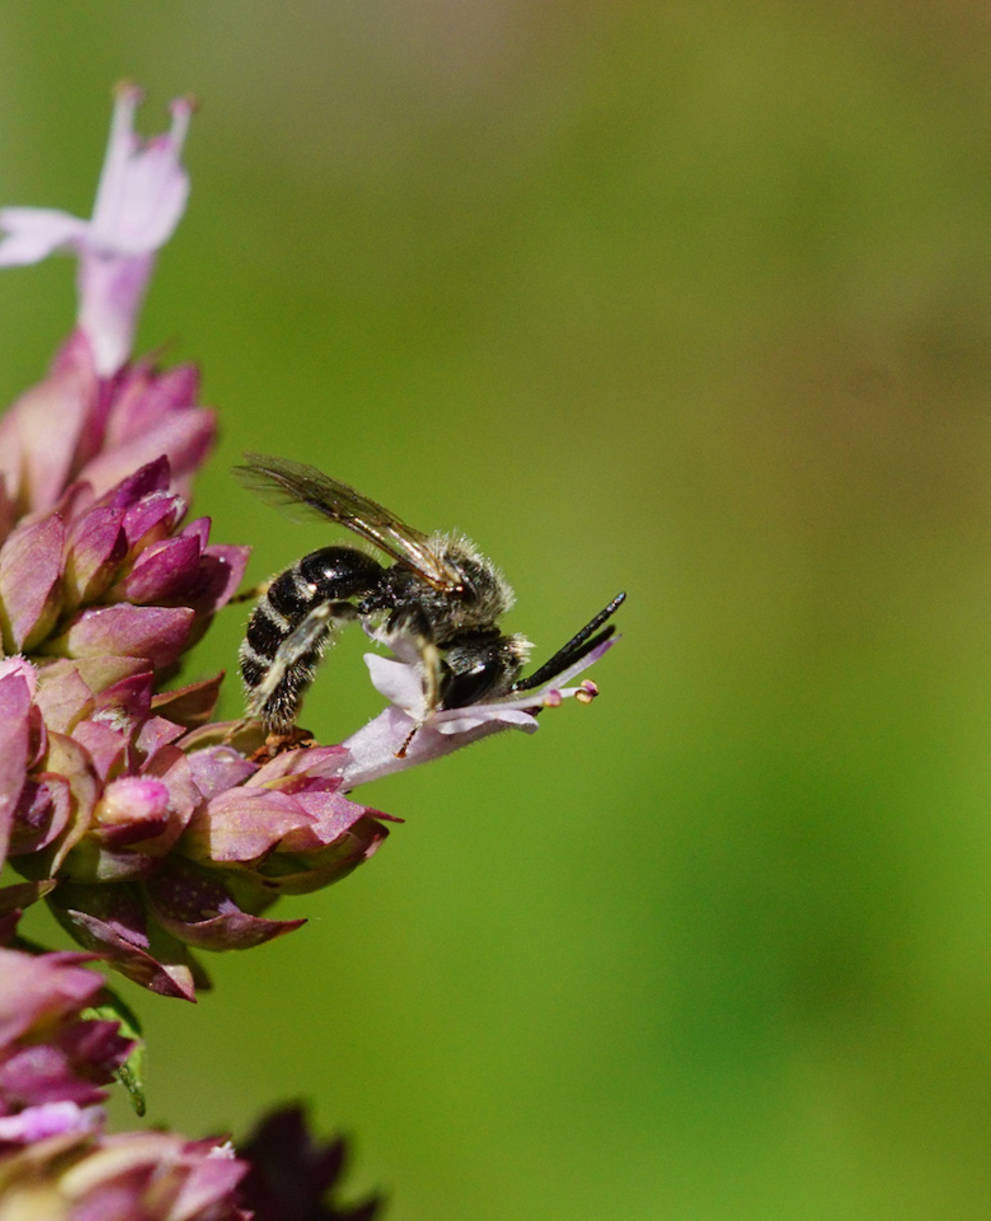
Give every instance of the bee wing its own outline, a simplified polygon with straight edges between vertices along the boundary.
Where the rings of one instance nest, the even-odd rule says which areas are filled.
[[[461,587],[462,578],[430,544],[428,536],[412,528],[384,507],[310,465],[258,454],[248,453],[245,464],[234,468],[238,477],[247,487],[268,499],[283,503],[298,504],[353,531],[375,545],[395,560],[411,568],[436,589],[451,593]]]

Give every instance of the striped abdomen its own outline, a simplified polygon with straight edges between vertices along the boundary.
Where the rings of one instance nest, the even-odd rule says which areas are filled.
[[[372,557],[351,548],[329,547],[309,554],[276,578],[260,598],[250,618],[239,655],[241,673],[246,689],[248,715],[260,718],[269,730],[285,732],[293,727],[304,692],[312,680],[332,628],[343,619],[357,619],[358,611],[348,599],[370,595],[379,586],[384,570]]]

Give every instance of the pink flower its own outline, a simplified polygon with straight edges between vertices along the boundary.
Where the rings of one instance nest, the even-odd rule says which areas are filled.
[[[308,1132],[300,1107],[291,1106],[269,1113],[238,1153],[228,1139],[190,1140],[180,1134],[162,1130],[107,1133],[104,1103],[114,1076],[130,1081],[133,1094],[140,1098],[136,1042],[121,1033],[119,1020],[120,1002],[104,991],[103,978],[85,967],[89,955],[63,952],[28,953],[13,948],[16,922],[8,916],[0,924],[0,1208],[5,1221],[34,1221],[40,1217],[80,1221],[104,1221],[108,1218],[162,1221],[277,1221],[291,1216],[371,1221],[380,1201],[374,1197],[359,1206],[342,1206],[337,1199],[347,1152],[342,1139],[319,1143]]]
[[[0,1158],[14,1146],[29,1144],[56,1135],[86,1136],[102,1125],[103,1086],[108,1084],[133,1047],[131,1041],[119,1035],[116,1022],[82,1017],[82,1010],[94,1003],[104,984],[101,977],[83,967],[89,956],[76,953],[28,954],[11,948],[0,948]],[[5,934],[9,937],[12,925],[8,919]]]
[[[188,496],[191,478],[212,447],[216,428],[215,413],[198,405],[199,373],[190,364],[161,372],[145,359],[127,365],[111,378],[98,378],[85,337],[78,331],[61,349],[47,378],[24,393],[0,418],[0,539],[8,533],[18,518],[39,510],[52,510],[71,486],[85,482],[95,498],[103,495],[124,478],[163,456],[168,459],[173,491]]]
[[[103,378],[115,374],[130,355],[137,317],[152,271],[156,252],[171,236],[186,206],[190,180],[179,160],[193,107],[188,98],[173,101],[171,130],[143,143],[134,131],[134,117],[142,92],[130,83],[117,89],[108,145],[92,214],[88,222],[56,209],[21,207],[0,208],[0,227],[5,235],[0,242],[0,267],[34,263],[61,249],[78,255],[79,328],[89,344],[96,373]]]
[[[342,791],[340,746],[289,751],[262,765],[221,741],[225,727],[206,724],[220,685],[216,679],[156,696],[149,661],[105,653],[77,659],[63,658],[37,668],[17,658],[0,663],[0,843],[6,843],[9,862],[32,881],[0,890],[0,914],[45,897],[56,917],[78,942],[136,982],[160,994],[192,1000],[205,974],[191,951],[246,949],[299,927],[303,920],[274,921],[261,915],[280,894],[302,894],[342,878],[373,854],[387,835],[377,812],[347,799]]]
[[[367,658],[373,682],[390,705],[342,745],[283,750],[273,758],[260,725],[211,723],[222,675],[165,691],[185,652],[236,593],[249,549],[209,543],[209,519],[185,520],[186,490],[214,438],[214,416],[197,405],[198,373],[187,366],[163,372],[130,357],[131,339],[156,252],[171,234],[185,207],[189,180],[178,161],[190,114],[189,102],[174,102],[172,130],[143,144],[132,131],[139,91],[128,85],[118,93],[106,159],[91,220],[40,209],[0,209],[0,266],[33,262],[60,248],[79,257],[80,326],[58,354],[48,377],[18,400],[0,421],[0,857],[26,879],[0,889],[0,921],[41,898],[80,945],[152,992],[192,1000],[206,976],[196,956],[203,950],[247,949],[304,923],[265,915],[280,894],[303,894],[341,879],[373,855],[386,837],[388,816],[347,796],[362,783],[446,754],[503,728],[536,729],[538,712],[568,698],[589,702],[595,684],[566,685],[609,648],[612,627],[593,635],[622,595],[532,677],[537,684],[561,662],[579,657],[544,685],[471,706],[429,712],[417,659]],[[34,1133],[74,1122],[63,1108],[34,1116]]]
[[[94,500],[88,483],[73,485],[52,512],[21,521],[0,545],[0,624],[4,653],[80,658],[112,655],[141,659],[160,672],[172,665],[217,609],[227,603],[240,582],[248,554],[246,547],[208,545],[209,520],[203,518],[182,526],[185,502],[170,491],[170,463],[160,456]]]

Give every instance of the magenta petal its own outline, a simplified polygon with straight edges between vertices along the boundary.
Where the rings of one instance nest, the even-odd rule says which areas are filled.
[[[0,1118],[0,1142],[27,1146],[42,1142],[49,1143],[55,1138],[81,1138],[97,1130],[102,1122],[98,1109],[81,1106],[72,1100],[61,1100],[28,1107],[17,1113]]]
[[[160,455],[157,459],[131,471],[118,482],[100,495],[99,504],[127,511],[133,510],[147,498],[159,500],[155,493],[167,493],[170,483],[170,467],[166,456]],[[133,541],[134,531],[128,530],[129,540]]]
[[[113,1072],[125,1059],[134,1046],[134,1041],[119,1034],[119,1021],[103,1019],[94,1020],[84,1019],[74,1023],[63,1030],[59,1038],[59,1045],[73,1063],[83,1065],[99,1080],[109,1081]]]
[[[51,362],[50,370],[52,374],[74,373],[87,378],[97,390],[99,385],[93,361],[92,352],[88,339],[77,327],[72,331],[67,339],[62,342]],[[94,445],[84,445],[80,452],[84,459],[93,452]],[[99,435],[101,438],[105,420],[97,413],[99,421]]]
[[[157,778],[138,776],[121,776],[107,785],[96,810],[96,824],[94,831],[106,844],[116,849],[151,838],[161,833],[167,827],[171,798],[168,786]]]
[[[8,949],[0,949],[0,1048],[6,1048],[40,1020],[60,1018],[89,1003],[104,984],[99,975],[78,965],[89,960],[88,956],[78,953],[48,954],[39,957]]]
[[[327,791],[311,791],[295,794],[296,800],[311,817],[312,821],[289,831],[279,844],[280,850],[292,853],[313,851],[336,842],[357,823],[366,816],[376,817],[379,812],[353,802],[338,793]]]
[[[245,862],[255,860],[269,851],[287,834],[310,820],[294,798],[278,791],[241,786],[222,793],[210,801],[206,810],[197,812],[191,821],[183,842],[191,856],[220,862]]]
[[[201,383],[201,374],[198,366],[193,363],[186,363],[167,370],[159,375],[154,387],[154,395],[157,400],[156,409],[162,412],[194,406],[198,397]]]
[[[214,412],[201,408],[170,414],[139,436],[124,444],[106,450],[83,468],[79,476],[90,482],[98,494],[110,487],[137,466],[164,455],[168,457],[175,482],[198,468],[210,451],[216,432],[216,421]]]
[[[290,920],[271,920],[241,912],[227,913],[198,921],[183,922],[165,916],[160,910],[156,909],[156,915],[163,927],[179,940],[195,948],[213,950],[248,949],[295,930],[307,922],[305,918]]]
[[[108,442],[114,446],[121,446],[145,434],[167,416],[195,409],[200,380],[199,372],[196,366],[187,364],[160,373],[146,358],[123,370],[108,422]]]
[[[77,911],[67,910],[65,916],[73,934],[81,944],[99,954],[129,979],[157,994],[195,1001],[195,992],[192,972],[184,963],[161,963],[144,950],[132,943],[109,924]]]
[[[160,779],[167,787],[169,796],[168,809],[168,829],[161,837],[149,843],[147,850],[162,855],[170,849],[188,825],[196,809],[202,805],[202,796],[195,782],[191,765],[185,753],[178,746],[167,745],[160,748],[145,764],[145,777]]]
[[[29,692],[32,698],[36,698],[39,681],[39,673],[33,664],[26,658],[22,656],[12,656],[8,657],[0,657],[0,679],[13,675],[17,675],[27,683]]]
[[[153,716],[146,720],[141,727],[136,743],[139,750],[147,756],[146,766],[150,766],[150,760],[164,748],[173,742],[182,735],[182,727],[163,717]]]
[[[295,855],[282,852],[281,845],[277,858],[277,868],[267,871],[264,862],[259,868],[267,893],[294,894],[308,893],[341,880],[361,864],[371,858],[388,836],[388,829],[372,818],[361,818],[331,844],[317,850]]]
[[[267,785],[286,776],[297,775],[317,779],[337,779],[348,759],[348,753],[341,745],[318,747],[281,752],[259,769],[252,778],[251,785]]]
[[[9,536],[0,551],[0,601],[3,607],[5,643],[11,652],[19,652],[44,636],[51,626],[57,611],[55,599],[56,587],[62,570],[65,529],[60,519],[52,515],[30,525],[22,527]]]
[[[9,849],[11,857],[39,852],[57,839],[68,826],[72,810],[72,793],[66,778],[50,773],[43,772],[33,776],[25,784],[17,810]]]
[[[156,993],[195,1001],[193,974],[181,948],[166,937],[167,961],[159,961],[153,954],[143,909],[126,883],[113,886],[62,886],[48,900],[58,919],[79,943],[106,960],[130,979]],[[90,910],[79,910],[83,903]]]
[[[118,679],[94,694],[92,719],[104,722],[123,733],[130,733],[146,720],[152,707],[153,673],[144,669]]]
[[[7,1103],[34,1106],[66,1101],[82,1106],[99,1102],[107,1095],[94,1084],[79,1077],[64,1050],[51,1044],[40,1043],[16,1050],[0,1066],[0,1095]]]
[[[249,546],[223,545],[206,547],[200,561],[195,581],[189,592],[188,603],[201,611],[212,612],[224,606],[237,591],[240,586],[251,551]]]
[[[219,696],[219,689],[224,676],[223,671],[213,677],[179,688],[159,693],[152,698],[152,709],[169,720],[188,728],[205,724],[212,714]]]
[[[182,597],[196,581],[200,549],[198,540],[181,536],[163,540],[144,549],[131,570],[110,592],[109,598],[139,604],[162,604]]]
[[[255,765],[231,746],[218,745],[191,752],[188,757],[196,786],[204,798],[208,800],[229,789],[241,784],[255,771]]]
[[[77,740],[85,743],[94,758],[103,761],[97,765],[101,775],[106,775],[117,754],[126,746],[130,733],[147,718],[151,700],[152,672],[144,669],[119,679],[115,676],[128,664],[114,666],[76,662],[60,659],[41,669],[37,702],[50,729],[63,733],[72,731]],[[93,691],[82,675],[87,672],[91,681],[108,684],[101,690]]]
[[[22,512],[51,508],[72,476],[78,452],[87,433],[97,394],[97,383],[92,369],[76,362],[64,366],[22,396],[0,420],[0,471],[6,482],[7,491]]]
[[[175,862],[172,866],[159,872],[145,883],[152,911],[159,923],[176,938],[197,948],[215,950],[250,948],[299,927],[306,920],[280,921],[263,919],[241,911],[223,885],[189,863]]]
[[[207,1141],[189,1142],[169,1132],[145,1130],[101,1135],[98,1151],[82,1164],[93,1169],[92,1182],[85,1180],[86,1191],[72,1203],[71,1221],[243,1221],[262,1220],[261,1214],[238,1206],[233,1191],[248,1169],[247,1164],[237,1159],[229,1142]],[[274,1214],[270,1217],[303,1218],[303,1213]],[[352,1221],[362,1221],[355,1213]]]
[[[186,524],[181,532],[183,536],[192,536],[199,540],[201,550],[205,548],[208,544],[211,522],[210,517],[200,517]]]
[[[73,739],[86,750],[97,775],[103,780],[123,762],[128,743],[127,737],[111,725],[91,720],[84,720],[79,723],[72,732]]]
[[[69,822],[50,855],[48,863],[49,875],[53,877],[67,855],[86,833],[98,794],[99,786],[89,755],[81,745],[70,737],[58,733],[48,732],[48,748],[45,760],[46,774],[57,776],[68,786],[70,797],[69,805],[70,815]]]
[[[195,612],[183,607],[169,608],[118,605],[84,611],[72,621],[68,630],[48,645],[47,649],[75,659],[110,654],[146,659],[154,668],[159,669],[171,664],[180,656],[188,638]]]
[[[72,661],[64,658],[54,660],[40,668],[36,701],[44,716],[48,728],[61,733],[69,732],[77,719],[92,712],[95,697],[137,670],[141,671],[146,664],[140,659],[123,658],[105,655],[95,658]],[[115,700],[105,713],[105,719],[110,720],[118,715],[119,709]]]
[[[127,553],[127,540],[122,528],[123,510],[102,505],[94,508],[76,520],[69,533],[65,570],[66,598],[71,606],[93,601],[104,592]]]
[[[198,1218],[219,1217],[225,1215],[214,1206],[223,1205],[250,1169],[246,1162],[234,1158],[233,1153],[228,1157],[219,1156],[219,1149],[216,1145],[213,1151],[204,1155],[189,1170],[172,1207],[172,1215],[178,1221],[194,1221]],[[250,1221],[253,1214],[250,1210],[239,1210],[228,1214],[230,1221]],[[356,1216],[353,1221],[361,1221]]]
[[[31,706],[31,696],[27,681],[19,674],[9,674],[0,680],[0,861],[5,857],[13,826],[14,815],[25,783],[28,760],[30,733],[29,714]]]
[[[185,510],[184,501],[179,496],[163,493],[147,495],[126,511],[123,524],[132,556],[137,556],[142,549],[161,539],[168,538]]]

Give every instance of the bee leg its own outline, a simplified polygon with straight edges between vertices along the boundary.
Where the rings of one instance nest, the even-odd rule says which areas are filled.
[[[312,677],[314,668],[332,627],[337,623],[357,620],[358,612],[352,603],[334,600],[318,602],[280,644],[262,679],[252,690],[248,711],[250,715],[261,719],[268,729],[283,733],[292,728],[305,689]]]
[[[424,703],[423,717],[415,721],[407,736],[395,754],[396,758],[404,758],[411,742],[417,731],[441,705],[442,658],[439,649],[430,636],[430,625],[424,614],[417,608],[406,609],[401,619],[390,621],[384,641],[401,660],[408,662],[417,661],[423,685]]]
[[[395,758],[405,758],[409,747],[415,735],[432,713],[440,707],[440,693],[441,657],[436,645],[432,641],[425,639],[417,639],[417,645],[422,669],[424,690],[425,710],[423,718],[414,722],[409,732],[400,747],[395,753]]]
[[[270,579],[237,594],[229,599],[229,604],[243,603],[249,601],[254,601],[262,597],[270,589],[274,579]]]

